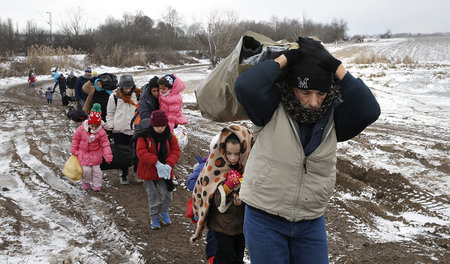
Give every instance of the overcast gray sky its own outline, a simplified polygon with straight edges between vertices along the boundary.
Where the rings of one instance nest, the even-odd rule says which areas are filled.
[[[283,1],[253,0],[226,0],[222,1],[204,0],[165,0],[161,1],[131,0],[120,1],[108,0],[82,0],[74,1],[62,0],[58,1],[44,0],[0,0],[0,17],[4,22],[8,17],[18,24],[20,30],[24,29],[27,20],[32,20],[40,27],[48,29],[49,12],[51,12],[54,31],[58,31],[58,27],[68,14],[68,10],[76,10],[79,6],[86,12],[87,24],[91,27],[95,27],[104,22],[109,15],[120,19],[125,12],[134,13],[139,10],[156,21],[160,19],[169,6],[177,10],[182,17],[184,24],[192,23],[194,18],[198,19],[207,16],[211,10],[233,10],[240,20],[270,21],[271,17],[275,16],[281,19],[286,17],[302,19],[304,15],[315,22],[330,23],[333,18],[344,19],[348,24],[348,34],[373,34],[384,33],[389,29],[393,33],[421,33],[450,32],[450,0],[430,0],[426,1],[412,0],[342,0],[338,1],[324,0],[287,0]]]

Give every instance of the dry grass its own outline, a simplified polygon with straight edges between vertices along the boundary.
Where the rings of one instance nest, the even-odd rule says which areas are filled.
[[[94,53],[90,55],[90,59],[93,63],[98,64],[110,66],[121,67],[143,66],[153,64],[161,63],[175,65],[195,62],[189,59],[175,51],[171,50],[146,50],[143,48],[139,48],[134,50],[130,50],[125,48],[121,46],[116,45],[109,51],[103,48],[97,48]]]
[[[145,49],[141,48],[134,50],[130,50],[116,44],[111,50],[107,50],[104,48],[98,48],[89,56],[91,61],[95,64],[110,66],[122,67],[141,66],[146,65]]]
[[[378,55],[372,52],[368,52],[370,53],[361,53],[356,57],[354,58],[353,62],[356,64],[365,64],[384,63],[390,63],[391,61],[384,55]]]
[[[79,62],[70,56],[80,54],[70,47],[66,48],[58,48],[54,49],[47,46],[33,46],[28,49],[27,56],[23,59],[17,59],[17,57],[12,54],[7,55],[6,63],[10,66],[6,68],[0,68],[0,77],[22,76],[27,75],[30,68],[34,68],[35,74],[40,75],[49,74],[52,67],[68,69],[73,68],[80,68]]]
[[[402,59],[398,58],[396,62],[398,64],[402,63],[405,64],[411,65],[412,64],[417,64],[417,61],[415,61],[410,57],[407,55]]]
[[[384,72],[381,72],[377,73],[372,73],[367,77],[372,78],[385,77],[386,75],[386,73]]]
[[[385,56],[386,55],[379,55],[372,52],[368,52],[370,53],[361,53],[357,56],[354,58],[353,62],[356,64],[365,64],[365,65],[378,63],[391,64],[390,66],[391,68],[395,68],[397,64],[403,64],[411,66],[417,64],[417,61],[415,61],[410,57],[407,54],[405,57],[394,60]]]

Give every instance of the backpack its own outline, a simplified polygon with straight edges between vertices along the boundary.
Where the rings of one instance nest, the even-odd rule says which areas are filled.
[[[100,79],[100,80],[102,84],[102,88],[108,90],[113,90],[117,88],[118,84],[118,80],[116,75],[111,73],[105,73],[101,74],[96,78]]]
[[[81,122],[88,118],[88,117],[85,112],[81,109],[74,109],[71,105],[67,113],[67,117],[72,120],[76,122]]]
[[[127,168],[133,165],[132,154],[132,150],[131,146],[127,145],[111,143],[110,147],[113,155],[113,159],[111,163],[107,164],[103,156],[102,164],[101,162],[100,167],[103,170],[120,169]]]

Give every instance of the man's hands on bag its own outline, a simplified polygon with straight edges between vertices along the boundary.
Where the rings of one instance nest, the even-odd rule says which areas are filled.
[[[303,61],[304,57],[300,49],[291,49],[284,52],[283,53],[287,60],[287,65],[293,65],[299,63],[302,59]]]
[[[301,46],[297,49],[292,49],[282,52],[286,59],[286,65],[292,65],[296,64],[307,58],[313,58],[319,62],[322,66],[322,67],[331,72],[335,74],[342,62],[331,55],[323,46],[320,42],[311,38],[307,38],[299,37],[296,42]]]
[[[331,55],[323,46],[319,41],[309,38],[299,37],[297,41],[300,47],[299,49],[304,57],[310,57],[316,59],[324,68],[333,73],[335,73],[339,66],[342,62]]]

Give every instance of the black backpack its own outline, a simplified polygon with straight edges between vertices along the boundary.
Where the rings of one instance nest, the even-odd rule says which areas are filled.
[[[102,88],[108,90],[113,90],[117,88],[118,84],[118,80],[116,75],[111,73],[105,73],[101,74],[96,78],[100,79],[100,80],[102,84]]]
[[[74,109],[73,107],[69,107],[69,109],[67,113],[67,117],[72,120],[76,122],[81,122],[87,119],[88,117],[85,112],[81,109]]]

